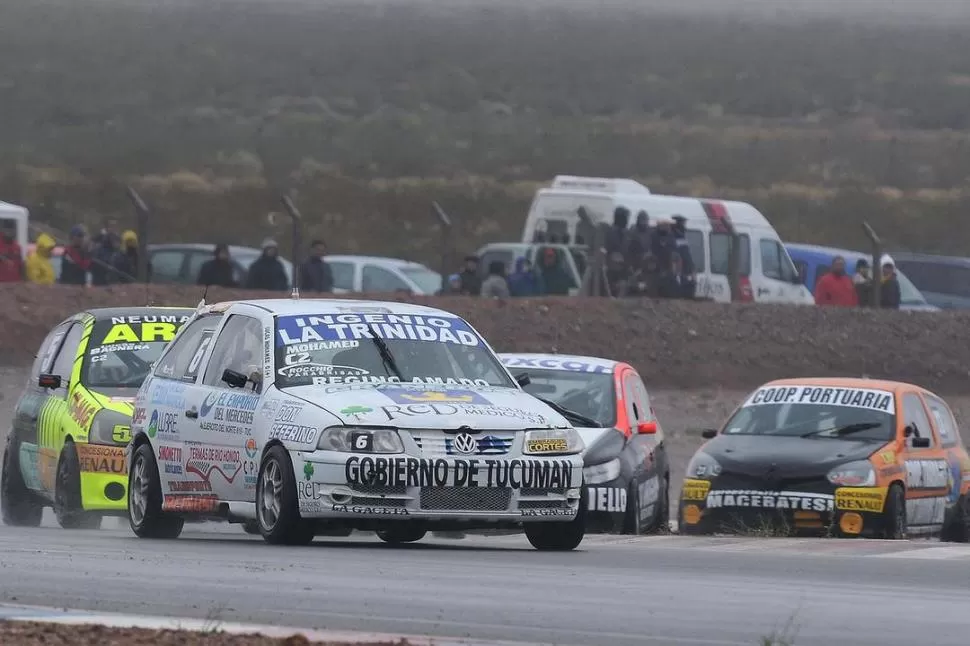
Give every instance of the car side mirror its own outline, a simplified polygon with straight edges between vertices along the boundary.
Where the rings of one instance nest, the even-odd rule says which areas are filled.
[[[61,377],[59,375],[47,374],[41,374],[38,378],[38,386],[42,388],[57,389],[61,387],[62,381]]]
[[[911,446],[914,448],[929,448],[931,444],[930,438],[926,437],[913,437],[911,440]]]
[[[243,388],[249,380],[248,376],[242,373],[229,369],[225,369],[222,376],[223,381],[233,388]]]
[[[655,434],[657,433],[657,423],[654,421],[643,421],[638,424],[637,429],[638,434],[646,435]]]
[[[702,438],[707,439],[711,439],[717,436],[718,432],[716,429],[704,429],[701,433]]]
[[[531,379],[528,373],[521,373],[515,376],[516,381],[520,387],[525,387],[531,383]]]

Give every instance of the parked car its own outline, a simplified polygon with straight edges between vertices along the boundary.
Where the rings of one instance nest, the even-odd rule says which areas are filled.
[[[854,270],[856,262],[863,258],[871,264],[871,255],[858,251],[823,246],[794,243],[786,243],[785,247],[793,261],[803,284],[814,294],[819,279],[830,271],[831,265],[835,256],[842,256],[846,261],[846,271],[851,274]],[[897,277],[900,287],[901,299],[900,310],[936,311],[940,309],[930,303],[902,270],[898,259],[892,257],[897,266]]]
[[[900,251],[891,253],[896,263],[897,269],[905,271],[914,285],[918,287],[930,304],[943,309],[970,309],[970,258],[905,252]]]
[[[535,243],[537,244],[513,242],[509,243],[502,242],[486,244],[475,253],[479,260],[479,272],[482,279],[486,278],[490,262],[500,261],[505,265],[507,273],[514,271],[515,261],[521,257],[526,257],[534,267],[538,268],[540,260],[546,249],[552,248],[556,251],[557,263],[571,279],[572,285],[569,290],[570,296],[578,293],[586,263],[586,251],[581,247],[572,245]]]
[[[172,243],[170,244],[149,244],[148,248],[151,271],[151,282],[157,283],[196,284],[200,268],[204,263],[213,258],[214,243]],[[234,278],[240,285],[244,285],[250,265],[261,256],[262,250],[253,247],[230,245],[229,251],[234,270]],[[281,257],[288,281],[292,286],[293,276],[293,266],[291,261]]]
[[[442,278],[440,274],[419,263],[400,259],[358,255],[329,255],[324,258],[333,273],[335,293],[382,293],[405,292],[417,295],[433,295],[441,290]]]

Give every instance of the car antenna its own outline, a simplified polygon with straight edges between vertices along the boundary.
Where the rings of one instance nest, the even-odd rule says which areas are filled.
[[[206,303],[206,298],[209,285],[205,285],[203,293],[202,298],[198,304],[196,309],[196,313],[199,313],[201,309],[205,307]]]
[[[295,283],[291,291],[291,299],[294,300],[299,300],[300,296],[298,287]]]

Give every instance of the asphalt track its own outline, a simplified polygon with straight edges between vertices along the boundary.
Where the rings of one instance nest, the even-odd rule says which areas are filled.
[[[965,646],[970,638],[967,585],[970,580],[970,546],[911,541],[592,536],[572,554],[537,553],[519,536],[468,538],[459,541],[433,538],[402,548],[391,548],[366,535],[344,539],[321,538],[307,548],[274,548],[229,525],[190,525],[180,540],[140,541],[112,518],[101,531],[64,531],[49,524],[33,530],[0,526],[0,603],[256,623],[344,631],[357,630],[534,643],[617,645],[754,645],[793,622],[797,644],[834,646],[923,644]]]

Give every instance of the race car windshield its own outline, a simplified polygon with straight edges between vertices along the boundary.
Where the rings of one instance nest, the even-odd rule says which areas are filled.
[[[533,370],[528,372],[531,382],[523,388],[534,396],[550,400],[569,410],[596,421],[598,426],[604,428],[611,427],[615,424],[617,415],[615,388],[612,374],[591,373],[561,370]]]
[[[180,316],[162,317],[118,317],[96,322],[91,333],[82,365],[81,384],[94,389],[138,389],[149,373],[152,365],[160,356],[163,350],[187,317]]]
[[[310,385],[365,383],[379,384],[402,383],[493,386],[515,388],[514,383],[478,334],[463,320],[453,316],[398,315],[381,310],[377,312],[351,312],[329,315],[281,316],[277,318],[275,346],[276,387],[283,388]],[[374,334],[383,342],[375,343]]]
[[[893,439],[895,432],[895,416],[889,413],[865,408],[847,406],[786,403],[748,406],[741,408],[728,422],[723,433],[727,435],[762,435],[768,437],[786,436],[824,439],[828,438],[855,441],[877,441],[884,442]]]

